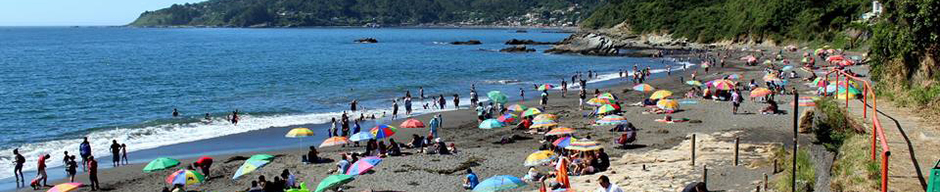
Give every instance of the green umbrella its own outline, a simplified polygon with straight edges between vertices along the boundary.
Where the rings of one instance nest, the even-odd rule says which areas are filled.
[[[487,95],[491,101],[499,103],[505,103],[508,101],[507,96],[499,91],[489,91]]]
[[[274,159],[274,156],[266,154],[257,154],[250,157],[249,160],[265,160],[270,161]]]
[[[319,184],[314,192],[323,192],[327,190],[328,189],[334,189],[339,187],[354,180],[354,177],[351,175],[340,174],[338,175],[331,175],[323,179]]]
[[[151,161],[151,162],[146,165],[143,169],[144,172],[150,172],[162,170],[174,167],[180,164],[179,160],[168,158],[162,157]]]

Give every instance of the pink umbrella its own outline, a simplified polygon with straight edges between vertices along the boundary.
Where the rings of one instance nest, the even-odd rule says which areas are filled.
[[[349,167],[345,173],[347,175],[359,175],[363,173],[367,172],[379,164],[382,160],[381,158],[374,156],[369,156],[371,157],[366,157],[361,159],[357,161]]]

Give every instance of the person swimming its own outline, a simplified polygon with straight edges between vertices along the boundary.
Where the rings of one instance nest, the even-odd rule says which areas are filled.
[[[175,108],[174,107],[172,114],[173,117],[178,117],[180,115],[177,109]]]

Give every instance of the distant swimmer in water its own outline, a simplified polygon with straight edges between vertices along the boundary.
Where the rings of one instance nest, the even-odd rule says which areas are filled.
[[[232,112],[232,115],[231,120],[230,118],[232,124],[237,125],[237,124],[239,120],[238,114],[238,110],[236,108],[236,110]]]
[[[174,107],[172,114],[173,117],[178,117],[179,115],[179,113],[177,109],[175,108]]]
[[[211,119],[211,117],[209,113],[205,113],[204,121],[205,120],[206,121],[210,121]]]

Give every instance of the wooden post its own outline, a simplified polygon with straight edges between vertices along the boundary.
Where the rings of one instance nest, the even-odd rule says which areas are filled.
[[[779,160],[775,159],[773,161],[773,168],[772,173],[775,174],[778,172],[778,161]]]
[[[695,150],[696,152],[696,134],[694,134],[692,135],[691,148],[691,165],[694,166],[695,166],[695,161],[696,155]]]
[[[703,165],[703,177],[702,181],[707,187],[707,182],[708,172],[707,165]]]
[[[766,191],[768,187],[768,175],[766,173],[762,176],[764,176],[763,185],[763,189]]]
[[[738,166],[739,160],[739,138],[736,137],[735,139],[734,146],[734,157],[733,164],[734,166]]]
[[[757,186],[756,184],[755,192],[760,192],[761,191],[761,187],[759,183]]]
[[[797,184],[796,181],[797,173],[797,164],[798,142],[798,120],[799,118],[798,105],[793,105],[793,143],[792,164],[791,162],[792,167],[792,171],[791,176],[792,176],[791,191],[796,192],[796,188]],[[794,87],[794,100],[798,102],[799,94]]]

